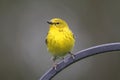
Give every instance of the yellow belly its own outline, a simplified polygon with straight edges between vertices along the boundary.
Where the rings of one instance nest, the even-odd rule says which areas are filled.
[[[70,52],[74,45],[75,39],[74,41],[73,35],[64,33],[60,33],[56,35],[52,34],[49,34],[47,37],[48,43],[47,41],[48,45],[47,43],[48,51],[51,52],[52,55],[55,56],[64,56],[65,55],[69,52]]]

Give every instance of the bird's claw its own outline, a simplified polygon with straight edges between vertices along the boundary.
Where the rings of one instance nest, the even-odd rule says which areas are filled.
[[[71,56],[74,60],[75,58],[75,57],[72,53]]]
[[[56,71],[57,69],[57,64],[53,64],[53,67]]]
[[[73,59],[75,59],[75,55],[73,53],[69,52],[69,53]]]

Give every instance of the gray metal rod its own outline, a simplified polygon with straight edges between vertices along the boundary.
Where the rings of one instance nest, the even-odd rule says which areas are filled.
[[[116,51],[120,51],[120,43],[119,42],[117,43],[112,43],[104,44],[92,47],[88,48],[89,49],[82,50],[74,54],[75,58],[74,60],[72,57],[67,58],[67,62],[63,62],[65,61],[63,59],[62,61],[58,63],[56,70],[54,68],[50,68],[39,80],[51,80],[54,76],[67,67],[72,64],[78,61],[87,57],[92,56],[98,54],[104,53],[107,52]]]

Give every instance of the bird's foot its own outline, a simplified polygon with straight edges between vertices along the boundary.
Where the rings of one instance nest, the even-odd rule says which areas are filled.
[[[56,71],[57,69],[57,64],[55,63],[53,63],[53,67]]]
[[[73,53],[69,52],[69,53],[73,59],[75,59],[75,55]]]

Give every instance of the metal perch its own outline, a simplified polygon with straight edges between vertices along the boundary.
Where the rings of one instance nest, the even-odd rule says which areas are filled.
[[[38,80],[49,80],[53,78],[54,76],[67,67],[72,64],[78,61],[87,57],[92,56],[98,54],[104,53],[107,52],[116,51],[120,51],[120,43],[107,43],[109,44],[104,44],[92,47],[88,48],[89,49],[82,50],[74,54],[75,55],[75,59],[74,59],[71,57],[67,58],[67,62],[62,61],[58,63],[57,68],[57,70],[53,69],[55,68],[51,68]]]

